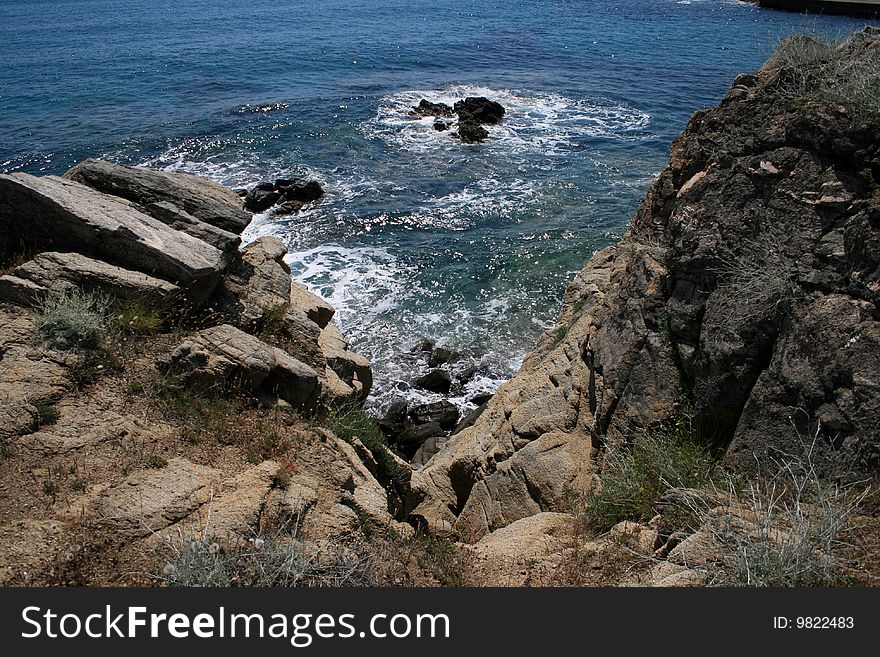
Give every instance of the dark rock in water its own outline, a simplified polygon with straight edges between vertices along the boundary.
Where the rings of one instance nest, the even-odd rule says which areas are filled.
[[[438,367],[444,364],[452,362],[459,359],[462,354],[447,347],[438,346],[433,349],[428,359],[428,365],[431,367]]]
[[[481,393],[473,396],[469,401],[474,404],[478,406],[483,406],[495,395],[490,393]]]
[[[396,441],[401,450],[407,458],[411,458],[418,448],[427,440],[432,437],[446,436],[446,431],[443,430],[438,423],[431,423],[416,425],[408,428],[398,435]]]
[[[435,342],[427,338],[423,338],[413,345],[411,349],[411,353],[427,352],[431,352],[434,348]]]
[[[249,193],[247,189],[245,188],[239,188],[234,190],[234,191],[240,198],[244,198]]]
[[[463,143],[478,143],[484,141],[489,135],[488,131],[477,122],[472,120],[460,121],[457,134]]]
[[[453,117],[455,113],[454,108],[442,103],[432,103],[422,98],[419,105],[413,108],[412,113],[417,116]]]
[[[442,394],[448,394],[450,390],[452,382],[451,375],[447,371],[440,369],[434,369],[416,379],[415,384],[417,387]]]
[[[468,97],[461,101],[456,102],[454,106],[454,111],[459,115],[460,120],[464,120],[465,115],[472,117],[473,121],[483,124],[495,124],[499,123],[505,114],[505,109],[501,104],[483,97]]]
[[[451,125],[448,121],[436,120],[433,124],[434,130],[439,131],[446,131],[450,129]]]
[[[320,184],[316,181],[309,181],[305,183],[294,183],[285,187],[283,194],[284,199],[290,201],[298,201],[304,203],[314,202],[324,196],[324,191]]]
[[[287,201],[276,206],[273,211],[275,215],[289,215],[298,213],[304,205],[304,203],[297,201]]]
[[[245,209],[257,213],[266,211],[270,208],[281,198],[281,194],[274,187],[271,183],[261,183],[247,194],[244,198]]]
[[[252,212],[264,212],[280,202],[279,207],[275,209],[276,214],[296,214],[304,204],[318,200],[324,195],[324,190],[318,182],[314,181],[303,182],[296,179],[279,179],[274,182],[261,182],[245,195],[244,200],[245,208]]]
[[[486,409],[489,400],[488,399],[479,406],[469,413],[458,423],[452,431],[451,435],[455,435],[467,428],[473,425]]]
[[[418,405],[409,410],[409,416],[415,424],[423,424],[436,423],[445,429],[452,429],[458,421],[459,417],[459,412],[457,408],[453,403],[446,400]]]
[[[399,399],[393,402],[386,412],[384,416],[376,421],[380,428],[386,436],[392,439],[396,439],[397,435],[404,431],[408,412],[408,405],[405,400]]]

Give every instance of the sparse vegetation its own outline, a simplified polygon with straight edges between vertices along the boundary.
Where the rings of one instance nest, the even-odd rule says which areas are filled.
[[[721,551],[721,566],[717,578],[720,584],[742,586],[838,586],[853,583],[850,564],[844,556],[847,546],[844,537],[856,511],[867,492],[841,486],[820,478],[811,465],[780,463],[780,468],[774,478],[750,481],[739,490],[731,484],[728,494],[731,501],[723,511],[704,511],[704,524]]]
[[[670,427],[662,427],[638,436],[631,445],[610,444],[606,449],[601,474],[601,489],[587,500],[585,514],[590,527],[598,531],[606,531],[622,520],[647,521],[656,514],[657,505],[663,493],[672,488],[704,487],[711,483],[715,475],[715,461],[708,448],[696,437],[690,419],[683,418]]]
[[[361,408],[356,408],[341,409],[318,420],[319,424],[332,431],[341,439],[350,443],[357,437],[371,453],[376,460],[379,468],[380,480],[395,482],[403,482],[408,474],[395,460],[389,451],[387,439],[373,419],[365,413]]]
[[[839,42],[818,36],[795,35],[784,40],[779,46],[772,60],[779,70],[777,88],[784,96],[796,102],[814,101],[843,106],[865,114],[875,121],[880,119],[880,52],[877,48],[865,47],[857,54],[853,54],[858,45],[845,46]]]
[[[47,297],[41,306],[36,309],[35,319],[41,335],[50,348],[62,350],[82,349],[86,350],[99,348],[107,328],[107,301],[98,296],[75,289]]]
[[[704,329],[709,337],[721,337],[738,329],[766,322],[778,321],[790,308],[797,296],[798,289],[794,279],[793,266],[781,252],[778,240],[770,238],[760,244],[753,242],[745,242],[739,254],[730,254],[715,271],[720,283],[710,298],[710,307],[704,318]]]
[[[224,547],[221,542],[210,538],[179,538],[169,544],[169,557],[159,577],[171,586],[206,587],[244,586],[249,587],[286,587],[309,586],[331,587],[352,586],[370,586],[375,584],[375,566],[373,558],[367,551],[340,545],[331,546],[323,551],[309,554],[298,540],[280,534],[268,538],[256,537],[235,547]]]
[[[168,465],[168,461],[163,457],[156,454],[154,454],[149,457],[147,461],[147,465],[149,468],[160,469],[164,468]]]

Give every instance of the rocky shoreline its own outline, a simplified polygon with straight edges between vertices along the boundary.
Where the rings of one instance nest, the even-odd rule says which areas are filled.
[[[1,582],[21,584],[327,584],[562,584],[701,585],[730,581],[726,540],[759,534],[776,552],[795,533],[795,523],[749,507],[736,488],[805,471],[812,485],[843,487],[875,479],[880,461],[880,152],[874,107],[846,87],[846,75],[880,54],[880,36],[870,28],[837,47],[801,39],[789,40],[760,72],[739,77],[719,107],[696,113],[672,147],[670,164],[653,184],[622,242],[594,254],[568,288],[557,325],[543,336],[516,375],[491,396],[469,399],[478,408],[464,418],[447,397],[479,372],[451,348],[421,340],[410,353],[424,373],[411,383],[442,398],[419,406],[396,401],[376,423],[362,412],[372,384],[371,363],[353,351],[333,322],[334,308],[291,279],[284,242],[268,236],[242,246],[240,236],[255,212],[294,213],[324,196],[315,181],[277,180],[237,192],[200,178],[87,159],[62,176],[0,175],[0,419]],[[505,109],[485,98],[467,98],[452,106],[422,102],[413,113],[444,123],[458,115],[458,138],[467,143],[484,140]],[[613,494],[615,471],[645,453],[655,489],[643,508],[597,517],[596,502]],[[231,560],[275,558],[293,551],[309,566],[281,581],[248,580]],[[206,582],[190,571],[192,552],[223,556],[227,580]],[[875,533],[879,525],[857,499],[838,518],[857,513]],[[705,471],[678,476],[681,454]],[[741,483],[720,489],[714,478],[721,473]],[[450,576],[449,549],[462,559]],[[801,535],[795,547],[818,551]]]

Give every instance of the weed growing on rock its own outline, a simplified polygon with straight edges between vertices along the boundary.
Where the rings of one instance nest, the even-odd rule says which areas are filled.
[[[789,310],[797,296],[798,289],[794,279],[793,267],[781,253],[776,241],[771,238],[762,243],[745,242],[740,253],[730,255],[714,271],[720,282],[710,298],[704,321],[704,329],[709,338],[721,338],[728,334],[736,334],[738,329],[751,327],[761,323],[777,321]]]
[[[319,424],[333,432],[338,437],[350,443],[357,437],[372,454],[379,467],[380,480],[399,482],[405,481],[408,474],[395,460],[389,451],[387,439],[373,419],[361,409],[356,407],[336,411],[319,420]]]
[[[48,296],[36,310],[36,323],[40,332],[48,347],[61,350],[84,349],[97,349],[101,343],[107,328],[107,301],[98,296],[76,289]]]
[[[699,488],[711,484],[715,475],[715,461],[708,448],[697,439],[689,420],[685,419],[671,427],[659,428],[636,437],[632,445],[611,444],[606,448],[601,475],[601,489],[586,501],[585,514],[589,526],[598,531],[606,531],[622,520],[646,521],[654,516],[661,497],[670,488]]]
[[[154,304],[144,300],[137,300],[124,303],[118,302],[114,304],[110,316],[109,326],[111,330],[120,333],[136,335],[152,335],[162,330],[164,322],[161,312]]]
[[[874,121],[880,120],[880,53],[877,48],[860,46],[857,42],[844,45],[824,38],[795,35],[784,40],[779,46],[772,60],[778,69],[777,88],[785,97],[797,102],[814,101],[846,107],[865,114]]]

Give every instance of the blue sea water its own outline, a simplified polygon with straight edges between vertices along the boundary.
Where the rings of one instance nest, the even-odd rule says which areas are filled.
[[[397,395],[425,397],[406,383],[421,365],[405,354],[416,340],[426,336],[460,349],[473,348],[484,369],[460,395],[459,403],[510,375],[541,332],[554,323],[564,286],[594,251],[620,236],[652,179],[664,167],[671,142],[695,110],[717,103],[738,73],[757,69],[784,36],[799,31],[846,34],[865,22],[841,17],[810,17],[761,9],[737,0],[325,0],[321,2],[294,0],[0,0],[0,172],[61,173],[83,158],[95,157],[205,175],[235,187],[301,173],[321,180],[328,192],[324,203],[283,221],[257,215],[246,236],[277,234],[289,244],[294,276],[336,305],[338,321],[358,350],[373,359],[377,381],[372,403],[380,408]],[[504,104],[509,114],[484,145],[463,145],[407,113],[421,98],[451,101],[469,95],[486,95]]]

